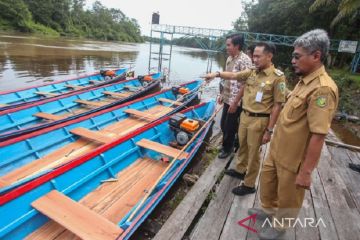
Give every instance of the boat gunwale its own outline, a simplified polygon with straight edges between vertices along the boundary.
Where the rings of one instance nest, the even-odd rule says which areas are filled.
[[[68,79],[60,80],[49,83],[48,83],[37,85],[27,87],[19,88],[17,89],[0,92],[0,95],[3,95],[12,93],[20,91],[28,90],[28,89],[40,87],[47,86],[64,82],[69,81],[75,80],[83,78],[95,76],[100,74],[100,70],[99,72],[95,72],[91,74],[86,74],[86,73],[82,75],[77,77],[73,77]],[[129,68],[117,68],[119,69],[114,69],[114,71],[117,71],[123,69],[126,71]]]
[[[83,89],[78,91],[71,92],[71,93],[53,97],[46,98],[42,100],[35,101],[19,106],[3,110],[2,111],[0,107],[0,115],[3,115],[21,110],[38,105],[47,103],[53,101],[59,100],[64,98],[90,91],[97,90],[97,89],[106,87],[110,85],[120,84],[135,80],[138,78],[136,77],[133,78],[117,82],[110,82],[107,84],[95,86],[92,88]],[[152,73],[154,74],[144,75],[147,76],[152,76],[159,73]]]

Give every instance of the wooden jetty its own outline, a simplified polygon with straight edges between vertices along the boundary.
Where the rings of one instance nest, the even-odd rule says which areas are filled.
[[[230,190],[241,182],[226,175],[221,178],[221,181],[216,184],[230,158],[225,160],[216,158],[199,179],[155,236],[154,240],[165,240],[169,239],[176,240],[184,239],[199,240],[233,240],[258,239],[257,234],[239,225],[238,222],[248,216],[247,212],[248,208],[260,205],[258,188],[256,193],[242,197],[234,196]],[[316,222],[321,218],[324,224],[320,224],[316,227],[309,227],[303,228],[298,224],[293,228],[289,229],[281,239],[297,240],[351,240],[360,239],[360,174],[347,167],[350,162],[360,164],[360,152],[353,151],[331,145],[324,145],[318,167],[313,174],[313,179],[310,191],[306,191],[305,199],[299,217],[300,219],[309,218],[314,218]],[[204,211],[200,210],[208,196],[215,187],[215,193]],[[269,149],[268,145],[262,147],[261,157],[263,161]],[[327,138],[334,142],[342,142],[331,132]],[[250,225],[257,230],[257,226]],[[243,223],[247,225],[248,221]],[[235,161],[230,163],[233,165]]]

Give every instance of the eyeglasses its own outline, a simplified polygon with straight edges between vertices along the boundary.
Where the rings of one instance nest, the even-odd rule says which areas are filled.
[[[315,52],[311,52],[311,53],[303,55],[302,55],[298,53],[293,53],[292,56],[293,59],[298,60],[305,56],[309,56],[313,54]]]
[[[304,56],[306,55],[302,55],[295,53],[293,53],[292,56],[293,59],[298,60]]]

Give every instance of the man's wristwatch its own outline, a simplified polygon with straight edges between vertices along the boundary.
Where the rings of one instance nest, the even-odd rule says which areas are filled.
[[[273,134],[274,130],[270,128],[266,128],[266,132],[267,131],[271,134]]]
[[[218,71],[214,72],[217,74],[214,76],[219,77],[220,77],[220,72]]]

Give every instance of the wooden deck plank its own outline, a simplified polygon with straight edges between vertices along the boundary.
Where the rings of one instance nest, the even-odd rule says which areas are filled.
[[[352,170],[348,167],[349,163],[353,163],[352,159],[356,160],[356,155],[353,155],[350,150],[343,149],[339,150],[337,147],[328,146],[328,149],[331,154],[333,161],[330,162],[330,166],[336,168],[338,173],[341,177],[345,184],[349,195],[349,199],[347,199],[347,202],[354,202],[350,205],[355,205],[358,211],[360,208],[360,190],[359,186],[360,180],[360,174]]]
[[[174,158],[182,159],[187,158],[188,154],[189,153],[183,152],[180,150],[166,145],[146,139],[142,139],[136,143],[138,146],[155,151],[171,157]]]
[[[98,101],[91,101],[79,99],[77,99],[73,101],[80,104],[83,104],[89,106],[96,107],[100,107],[106,105],[106,103]]]
[[[112,96],[113,97],[119,98],[123,98],[127,97],[131,95],[131,93],[127,92],[120,92],[122,93],[107,91],[102,92],[103,94]]]
[[[48,97],[49,96],[54,97],[52,96],[57,96],[59,95],[54,93],[48,92],[35,92],[35,94]]]
[[[205,171],[190,190],[174,211],[156,235],[153,240],[181,240],[188,228],[190,226],[207,197],[210,191],[220,175],[231,158],[229,157],[226,159],[222,159],[216,158]]]
[[[176,101],[171,100],[166,98],[159,98],[158,100],[161,102],[171,103],[173,105],[181,106],[183,103]]]
[[[145,112],[140,111],[135,109],[127,109],[125,110],[124,111],[124,112],[136,117],[152,121],[156,120],[157,118],[154,116]]]
[[[223,240],[234,239],[246,239],[248,234],[248,230],[238,225],[238,222],[242,219],[246,218],[248,215],[247,210],[255,206],[255,201],[257,193],[244,196],[240,197],[234,197],[233,203],[230,209],[220,237],[219,239]],[[263,145],[262,149],[261,160],[263,161],[269,150],[268,144],[264,146]],[[256,180],[256,186],[259,190],[259,175]]]
[[[219,239],[224,225],[235,196],[232,192],[232,189],[240,184],[241,180],[231,177],[227,175],[224,175],[215,193],[215,197],[211,201],[203,215],[193,231],[190,238],[192,240],[215,239]],[[229,168],[235,168],[236,162],[236,156],[231,163]]]
[[[48,113],[43,112],[39,112],[32,115],[43,119],[49,120],[53,120],[54,121],[63,119],[63,117]]]
[[[95,190],[80,200],[79,202],[90,209],[93,209],[97,206],[108,197],[113,194],[121,193],[118,186],[114,186],[113,182],[106,182],[101,185]],[[28,239],[34,240],[53,239],[57,238],[61,235],[67,230],[54,221],[50,221],[26,238]],[[129,181],[133,180],[135,175],[140,172],[144,169],[148,169],[149,161],[142,161],[139,158],[138,160],[118,174],[118,183],[122,183],[121,186],[127,188],[129,182],[121,179],[129,179]],[[68,234],[65,235],[68,236]]]
[[[76,235],[84,239],[100,239],[104,240],[107,239],[112,240],[117,238],[123,231],[121,228],[82,205],[76,202],[55,190],[54,190],[33,202],[32,206],[45,215],[58,223]]]
[[[162,162],[149,159],[139,159],[132,164],[117,175],[118,182],[106,182],[79,201],[80,203],[114,223],[118,223],[137,202],[142,198],[146,191],[148,189],[154,184],[158,177],[166,168],[167,164]],[[32,240],[39,239],[54,239],[58,240],[63,239],[76,239],[75,236],[60,225],[53,221],[50,221],[27,238]],[[50,237],[46,234],[50,233]]]
[[[339,239],[338,236],[333,218],[327,200],[324,187],[323,186],[317,169],[315,169],[312,175],[311,193],[312,201],[313,201],[315,214],[317,218],[321,217],[325,224],[325,228],[322,224],[318,226],[319,233],[320,235],[320,239],[332,239],[336,240]]]
[[[70,131],[72,134],[92,140],[105,144],[113,141],[117,138],[110,137],[102,133],[97,131],[93,131],[85,128],[84,128],[81,127],[70,130]]]
[[[306,191],[304,201],[298,217],[302,220],[306,218],[310,218],[318,220],[317,219],[315,213],[314,206],[312,198],[311,191]],[[320,240],[320,235],[318,227],[310,227],[304,228],[297,225],[295,231],[296,240],[297,239],[316,240]]]
[[[322,152],[318,167],[318,171],[321,181],[323,185],[327,201],[330,208],[331,214],[334,221],[337,233],[340,239],[357,239],[360,234],[360,225],[358,224],[360,221],[360,216],[353,203],[354,202],[349,202],[350,197],[345,185],[343,181],[337,172],[336,168],[332,168],[330,165],[330,161],[334,161],[331,156],[326,146],[324,146]]]

